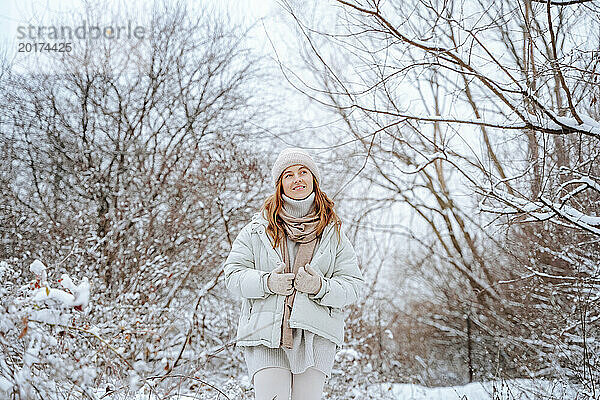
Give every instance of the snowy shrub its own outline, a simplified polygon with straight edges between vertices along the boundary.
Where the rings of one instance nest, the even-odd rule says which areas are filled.
[[[2,318],[0,322],[3,346],[0,388],[16,398],[94,397],[92,387],[99,395],[125,399],[140,388],[162,398],[177,390],[191,389],[201,395],[210,384],[218,386],[231,378],[232,372],[215,373],[220,367],[237,368],[240,361],[228,345],[233,305],[220,290],[221,264],[228,252],[235,233],[251,216],[269,188],[267,168],[261,168],[266,149],[254,135],[269,124],[269,97],[255,88],[264,77],[262,63],[246,45],[247,32],[201,6],[167,3],[158,1],[145,17],[152,30],[149,41],[122,42],[123,46],[106,53],[102,41],[82,42],[67,59],[49,57],[44,74],[25,74],[0,61],[0,89],[2,95],[0,184],[5,188],[0,194],[0,258],[10,262],[2,267]],[[30,279],[18,265],[29,265],[36,257],[54,266],[41,274],[31,287],[24,285]],[[103,15],[104,11],[90,4],[83,11],[87,17]],[[83,286],[86,280],[93,289],[86,307]]]
[[[3,282],[0,295],[0,339],[4,350],[0,356],[0,391],[3,398],[13,398],[26,399],[39,397],[57,399],[78,395],[92,398],[97,373],[94,363],[95,356],[82,345],[86,336],[91,336],[85,315],[90,295],[89,281],[85,277],[76,285],[66,273],[56,283],[48,278],[48,271],[42,261],[36,260],[29,267],[32,279],[24,286],[19,269],[4,261],[0,262],[0,272]]]

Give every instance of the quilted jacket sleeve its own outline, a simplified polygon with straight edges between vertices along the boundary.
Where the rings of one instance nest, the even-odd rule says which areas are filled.
[[[269,272],[262,271],[255,269],[254,260],[251,243],[251,235],[250,226],[246,226],[240,232],[232,245],[231,250],[224,264],[224,268],[225,284],[228,290],[235,296],[250,299],[267,298],[272,292],[267,287],[266,283]]]
[[[331,278],[322,277],[323,283],[319,292],[314,295],[309,295],[310,299],[323,306],[342,308],[356,302],[362,295],[364,288],[364,279],[358,265],[357,257],[353,247],[349,240],[343,232],[341,232],[341,239],[337,246],[333,272]]]

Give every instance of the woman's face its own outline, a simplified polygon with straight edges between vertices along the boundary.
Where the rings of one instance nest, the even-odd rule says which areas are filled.
[[[289,197],[296,200],[304,199],[313,192],[313,176],[309,169],[302,165],[293,165],[284,170],[282,174],[282,185],[284,194]]]

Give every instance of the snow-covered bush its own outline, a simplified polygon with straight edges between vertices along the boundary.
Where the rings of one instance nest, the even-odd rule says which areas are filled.
[[[0,261],[0,275],[3,283],[0,289],[0,339],[3,349],[0,355],[0,397],[26,399],[39,397],[56,399],[65,398],[78,394],[87,397],[93,397],[94,381],[97,374],[94,364],[96,356],[82,345],[89,333],[85,315],[90,295],[90,284],[86,276],[77,284],[65,273],[56,282],[49,278],[49,272],[44,264],[38,259],[29,265],[30,281],[25,283],[20,268],[12,265],[5,261]]]
[[[14,391],[17,372],[23,369],[23,354],[29,347],[52,354],[68,363],[53,371],[42,362],[33,361],[29,369],[35,378],[41,376],[59,392],[92,396],[85,388],[94,387],[112,397],[127,396],[141,386],[155,394],[166,395],[170,390],[195,385],[201,393],[207,386],[198,385],[199,379],[213,384],[213,368],[236,363],[229,348],[213,357],[211,349],[224,345],[232,323],[228,310],[233,306],[218,290],[221,263],[227,254],[235,233],[265,196],[267,169],[260,167],[262,155],[251,138],[268,124],[270,108],[265,106],[269,96],[256,89],[262,80],[262,64],[246,46],[246,32],[202,7],[168,2],[158,2],[146,16],[152,40],[126,42],[107,53],[102,41],[82,41],[66,59],[49,55],[44,74],[23,74],[0,61],[0,132],[0,183],[5,189],[0,194],[0,258],[9,260],[3,307],[3,341],[8,349],[3,360],[2,387]],[[20,288],[27,279],[16,265],[28,264],[37,257],[47,262],[56,278],[41,279],[28,295]],[[67,289],[69,280],[57,281],[64,272],[81,285],[85,276],[93,289],[88,307],[80,305],[82,298]],[[78,372],[92,365],[96,375],[78,379],[79,372],[67,373],[73,365]],[[91,4],[84,9],[86,17],[105,13]],[[42,305],[48,311],[36,315]]]

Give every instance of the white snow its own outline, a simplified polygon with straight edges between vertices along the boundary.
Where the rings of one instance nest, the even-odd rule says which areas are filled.
[[[8,270],[9,264],[4,261],[0,261],[0,280],[2,280],[4,276],[4,275]]]
[[[28,348],[24,353],[23,360],[23,364],[26,366],[31,366],[34,362],[38,362],[39,360],[39,354],[41,347],[39,341],[35,341],[35,340],[30,343],[30,344]]]
[[[73,293],[75,292],[75,286],[71,278],[66,274],[62,274],[60,280],[61,285],[65,288],[69,290]]]
[[[46,268],[46,266],[38,259],[37,259],[31,263],[29,268],[31,272],[37,276],[37,277],[41,277],[45,276]]]
[[[484,197],[494,196],[501,199],[510,204],[497,207],[490,207],[483,204],[483,199],[479,206],[481,211],[500,214],[513,214],[522,212],[527,214],[531,217],[526,221],[545,220],[557,216],[565,219],[596,234],[600,234],[600,217],[584,214],[578,210],[568,205],[556,203],[545,197],[541,196],[539,201],[532,201],[528,199],[515,196],[501,189],[494,188],[486,193]]]
[[[7,392],[13,387],[13,385],[12,383],[2,376],[0,376],[0,391]]]
[[[72,292],[74,293],[75,297],[73,304],[73,306],[81,306],[85,308],[89,304],[90,290],[90,284],[88,278],[84,277],[79,285],[73,286]]]
[[[61,304],[65,307],[69,307],[80,306],[84,307],[88,305],[90,293],[90,286],[88,278],[84,277],[79,285],[75,285],[67,274],[62,274],[61,283],[64,288],[69,290],[73,293],[69,293],[60,289],[53,288],[46,286],[38,289],[33,292],[33,299],[38,302],[53,300]]]
[[[550,116],[543,121],[543,126],[549,129],[560,130],[565,126],[576,130],[589,133],[591,135],[600,136],[600,122],[589,116],[579,113],[579,116],[583,122],[580,125],[574,117],[560,116],[548,109],[544,111]],[[532,125],[538,126],[539,124],[535,116],[531,114],[524,115]]]
[[[430,388],[414,384],[396,383],[384,383],[374,384],[368,387],[366,396],[356,387],[349,389],[358,399],[405,400],[484,400],[507,399],[519,399],[528,400],[548,398],[559,399],[572,399],[577,397],[577,392],[564,383],[556,381],[517,379],[513,380],[480,382],[475,382],[462,386],[440,387]],[[156,396],[143,387],[135,394],[134,399],[157,400]],[[197,394],[180,394],[171,398],[174,400],[185,400],[198,399]],[[132,373],[131,380],[132,384],[140,385],[139,378]],[[333,396],[323,395],[323,400],[337,400]],[[238,385],[243,379],[237,379]]]
[[[553,114],[554,118],[560,123],[576,130],[588,132],[593,135],[600,135],[600,123],[594,119],[588,116],[580,114],[580,117],[582,121],[582,124],[579,124],[574,117],[564,117]],[[548,120],[548,127],[551,129],[561,129],[562,127],[551,120]]]
[[[360,357],[357,351],[353,349],[349,348],[347,349],[341,349],[337,352],[336,357],[337,358],[346,358],[352,360],[356,360],[360,358]]]
[[[406,399],[417,400],[487,400],[511,398],[518,399],[538,399],[551,394],[557,399],[567,399],[574,398],[575,392],[564,387],[563,383],[537,380],[514,379],[516,380],[504,381],[476,382],[461,386],[429,388],[413,384],[395,384],[387,383],[372,385],[369,389],[369,395],[386,399],[402,400]]]
[[[58,302],[67,307],[69,307],[73,304],[75,297],[71,294],[59,289],[44,287],[36,290],[33,295],[34,300],[38,302],[42,302],[50,300],[54,300]]]

